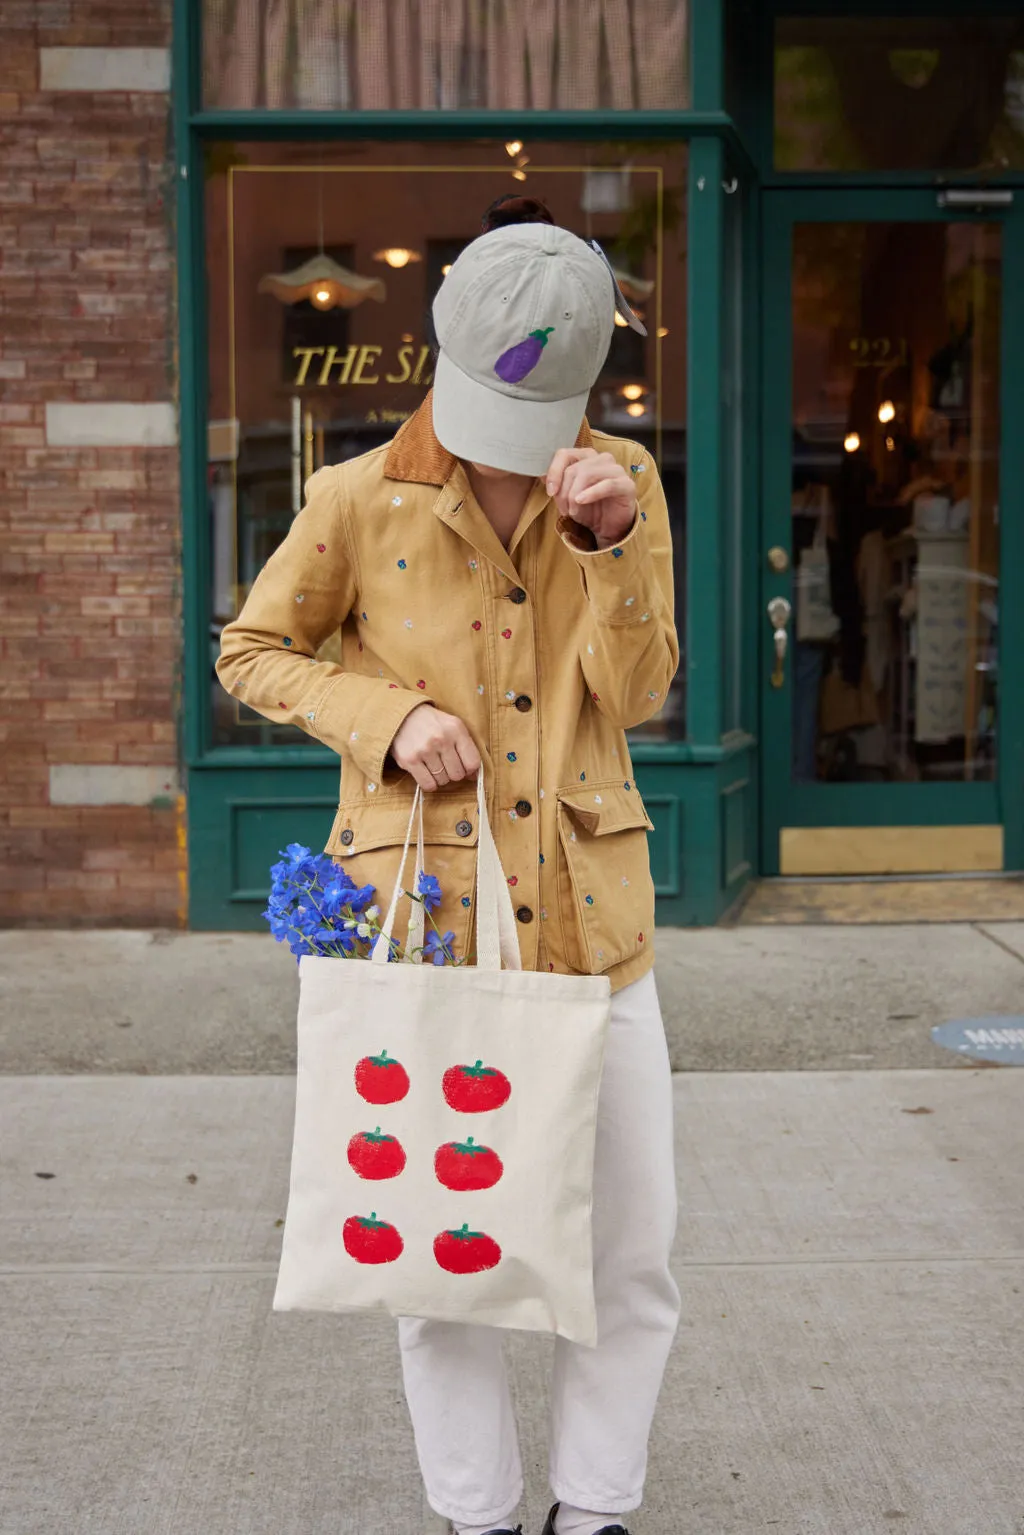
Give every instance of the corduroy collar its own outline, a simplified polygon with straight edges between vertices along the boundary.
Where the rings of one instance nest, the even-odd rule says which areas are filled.
[[[432,392],[428,392],[421,406],[400,428],[390,447],[385,460],[384,474],[387,479],[439,486],[445,485],[458,464],[459,460],[441,445],[434,432],[432,414]],[[590,425],[584,417],[575,445],[582,448],[593,447]]]

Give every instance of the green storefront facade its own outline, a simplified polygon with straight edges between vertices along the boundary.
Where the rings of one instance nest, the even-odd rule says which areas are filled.
[[[219,629],[287,525],[306,471],[385,440],[429,383],[426,316],[431,291],[491,197],[518,188],[545,195],[560,221],[601,238],[649,324],[644,353],[620,336],[592,407],[606,428],[637,436],[659,454],[678,538],[678,613],[683,660],[671,708],[630,744],[637,778],[656,826],[650,842],[662,923],[714,924],[758,877],[1022,871],[1024,863],[1024,435],[1024,26],[1008,3],[881,6],[710,0],[580,8],[599,36],[581,65],[555,3],[545,37],[525,36],[508,6],[420,7],[414,66],[404,33],[328,34],[303,54],[303,27],[317,8],[295,5],[286,31],[238,39],[254,14],[232,3],[178,1],[174,47],[185,624],[184,731],[192,927],[259,928],[269,863],[287,840],[323,844],[337,803],[336,758],[219,700],[211,668]],[[487,65],[497,44],[515,44],[525,68]]]

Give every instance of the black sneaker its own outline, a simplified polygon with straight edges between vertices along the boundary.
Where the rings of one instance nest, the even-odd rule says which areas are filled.
[[[514,1530],[505,1527],[497,1528],[489,1532],[488,1535],[522,1535],[522,1525],[517,1525]],[[449,1531],[454,1531],[454,1526],[449,1523]]]
[[[559,1506],[556,1502],[552,1507],[547,1518],[542,1535],[555,1535],[555,1526],[554,1521]],[[630,1535],[623,1525],[617,1523],[603,1527],[596,1535]]]

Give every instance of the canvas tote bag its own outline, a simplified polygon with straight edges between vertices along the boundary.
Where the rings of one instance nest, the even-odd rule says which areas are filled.
[[[598,1093],[610,1008],[609,979],[521,971],[515,915],[488,821],[482,775],[477,785],[479,817],[475,967],[387,961],[414,823],[418,823],[417,874],[423,863],[421,791],[417,788],[395,891],[371,960],[301,957],[295,1118],[289,1195],[273,1309],[336,1312],[376,1308],[402,1315],[556,1333],[585,1345],[597,1343],[592,1268],[591,1201]],[[408,947],[423,941],[414,927]]]
[[[812,544],[804,550],[796,571],[797,610],[796,621],[797,638],[804,642],[828,642],[839,633],[840,622],[832,607],[830,573],[825,519],[819,514]]]

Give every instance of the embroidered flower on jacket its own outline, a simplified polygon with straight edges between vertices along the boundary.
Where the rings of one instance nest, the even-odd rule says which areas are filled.
[[[509,628],[502,631],[502,637],[509,640],[512,636],[512,632]]]
[[[517,754],[513,751],[507,752],[507,760],[511,763],[515,763],[517,760]]]
[[[613,557],[617,559],[622,557],[624,552],[621,548],[613,548]]]
[[[318,552],[321,553],[325,552],[326,548],[326,545],[322,543],[317,543],[316,547]]]
[[[396,506],[400,506],[402,503],[402,497],[396,494],[392,499],[392,505]]]
[[[477,632],[481,630],[482,625],[480,620],[474,620],[471,625],[472,629]]]
[[[293,641],[290,636],[282,636],[282,642],[285,647],[291,647]]]
[[[401,570],[405,570],[407,567],[407,563],[404,558],[397,561],[397,567]]]
[[[295,595],[295,602],[301,604],[304,600],[304,594],[300,593]]]

